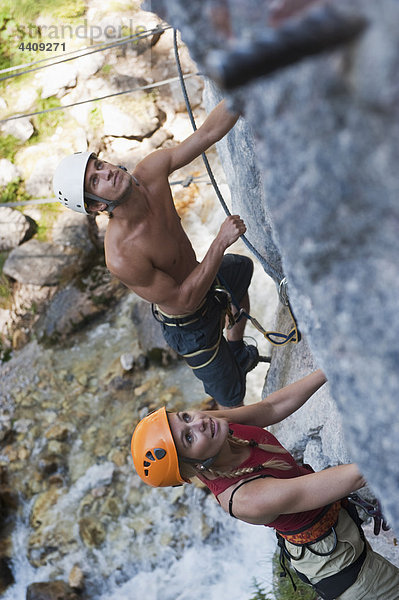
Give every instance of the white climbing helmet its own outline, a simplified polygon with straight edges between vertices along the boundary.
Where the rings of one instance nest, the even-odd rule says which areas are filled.
[[[115,203],[84,190],[84,180],[88,162],[91,157],[97,157],[94,153],[88,151],[86,152],[78,152],[64,158],[58,166],[54,174],[53,181],[53,188],[56,198],[66,207],[84,214],[91,214],[86,210],[85,200],[88,199],[107,204],[107,209],[110,213],[115,207]]]
[[[84,180],[87,164],[93,153],[89,151],[85,152],[78,152],[64,158],[58,166],[53,177],[53,188],[56,198],[66,207],[81,213],[89,214],[85,207]]]

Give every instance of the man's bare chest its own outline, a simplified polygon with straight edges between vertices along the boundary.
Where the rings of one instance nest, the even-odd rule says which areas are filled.
[[[181,225],[179,217],[176,214],[176,219],[172,219],[158,220],[152,223],[146,230],[141,241],[145,250],[146,255],[150,258],[154,267],[174,276],[181,271],[185,271],[187,266],[195,262],[195,255],[190,242],[184,230]]]

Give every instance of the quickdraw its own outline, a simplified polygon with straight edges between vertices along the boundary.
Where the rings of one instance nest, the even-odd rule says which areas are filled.
[[[223,279],[219,276],[221,284],[217,287],[217,291],[225,293],[229,300],[227,309],[227,313],[229,320],[228,330],[243,318],[246,318],[273,346],[283,346],[290,342],[296,344],[301,340],[301,334],[298,328],[296,320],[294,316],[286,294],[286,277],[280,282],[279,291],[280,300],[287,307],[293,323],[293,327],[288,334],[275,331],[268,331],[263,328],[259,321],[242,308],[237,313],[233,314],[230,305],[239,306],[239,303],[235,300],[234,296]],[[284,296],[282,291],[284,289]]]
[[[378,500],[376,500],[376,504],[373,504],[367,501],[355,493],[348,496],[348,500],[353,504],[361,509],[369,516],[373,518],[374,522],[374,535],[378,535],[382,529],[384,531],[389,531],[390,527],[387,523],[383,514],[381,506]]]

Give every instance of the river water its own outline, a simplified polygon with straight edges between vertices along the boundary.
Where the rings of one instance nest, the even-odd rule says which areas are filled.
[[[253,595],[253,578],[266,589],[270,588],[272,575],[271,558],[275,548],[275,537],[267,528],[245,524],[230,518],[204,490],[194,485],[156,491],[143,485],[134,472],[129,454],[129,441],[133,422],[161,401],[172,409],[186,405],[197,406],[204,398],[202,387],[182,363],[167,367],[153,364],[147,370],[135,373],[128,386],[120,385],[120,356],[126,352],[139,353],[135,328],[130,316],[136,297],[130,293],[102,320],[87,327],[61,347],[43,348],[34,340],[3,367],[2,398],[4,417],[13,421],[14,440],[11,450],[0,456],[0,461],[10,467],[10,482],[19,495],[20,505],[12,535],[14,584],[4,593],[3,600],[25,600],[27,586],[33,582],[67,578],[76,564],[84,573],[87,598],[100,600],[217,600],[224,595],[232,600],[249,600]],[[182,198],[182,221],[201,259],[225,217],[209,185],[202,184],[188,203]],[[252,312],[266,328],[273,325],[277,296],[274,284],[257,264],[251,291]],[[247,403],[259,400],[268,366],[262,363],[248,377]],[[252,327],[246,331],[256,339],[262,354],[270,353],[268,345]],[[57,470],[51,481],[43,475],[43,466],[55,459]],[[246,247],[239,243],[232,250],[247,254]],[[227,195],[227,185],[221,189]]]

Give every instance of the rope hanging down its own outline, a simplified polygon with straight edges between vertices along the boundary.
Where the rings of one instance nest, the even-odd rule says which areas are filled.
[[[237,314],[233,316],[235,323],[244,317],[251,321],[254,327],[273,345],[282,346],[290,342],[295,344],[299,342],[301,337],[295,318],[286,295],[286,277],[279,283],[279,296],[281,301],[288,309],[294,325],[288,334],[271,331],[266,331],[254,317],[242,309]],[[181,87],[189,117],[194,131],[198,130],[197,129],[185,83],[178,50],[177,39],[177,29],[173,30],[174,51]],[[262,265],[264,269],[275,281],[279,281],[279,276],[275,269],[273,268],[248,240],[244,234],[240,237],[246,245],[259,261]],[[215,179],[208,160],[205,153],[202,153],[202,158],[216,194],[227,216],[231,214],[222,195]],[[232,304],[239,308],[239,303],[236,302],[233,295],[223,281],[222,283],[231,299]],[[284,291],[285,296],[280,292]]]

